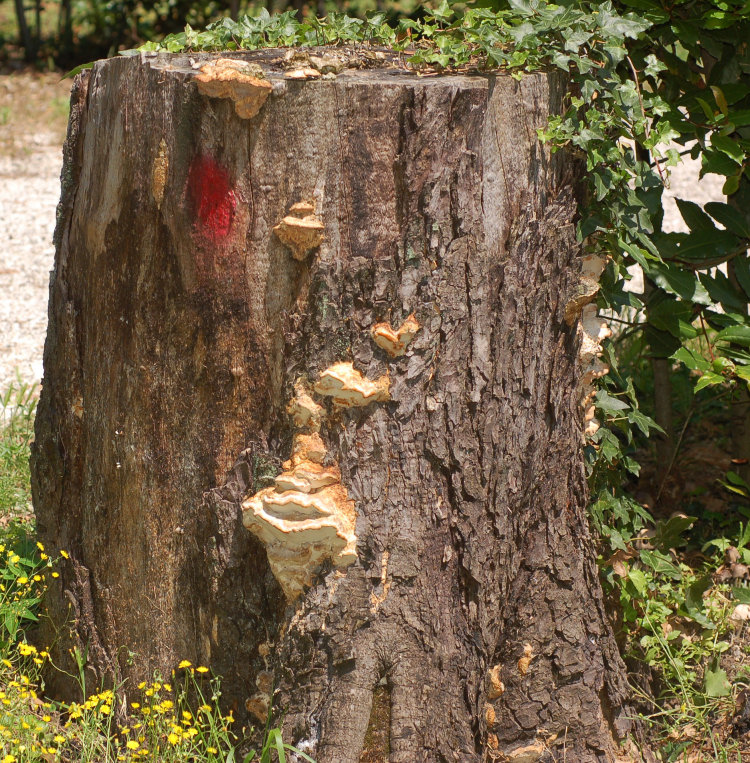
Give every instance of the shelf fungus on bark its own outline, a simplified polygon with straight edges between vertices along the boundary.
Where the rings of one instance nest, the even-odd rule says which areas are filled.
[[[375,343],[393,357],[404,356],[407,347],[419,329],[420,326],[413,313],[406,318],[398,329],[394,330],[389,323],[383,322],[375,324],[371,329],[371,335]]]
[[[343,407],[359,407],[366,406],[374,402],[385,402],[390,400],[390,378],[387,373],[374,381],[367,378],[354,368],[352,362],[340,362],[331,366],[320,374],[318,381],[314,384],[314,391],[321,395],[331,397],[336,405]]]
[[[309,434],[299,433],[295,435],[291,458],[283,464],[284,471],[276,477],[274,486],[262,490],[243,501],[243,524],[265,544],[271,569],[289,602],[296,600],[313,580],[324,561],[330,560],[334,567],[346,567],[355,561],[357,539],[354,531],[356,518],[355,506],[342,483],[338,465],[324,466],[326,449],[318,433]]]
[[[488,681],[487,698],[491,701],[499,698],[505,691],[505,687],[500,677],[502,665],[496,665],[488,671]]]
[[[314,205],[307,202],[298,202],[291,207],[288,215],[283,218],[273,229],[280,241],[290,249],[294,258],[299,261],[304,261],[310,252],[320,246],[323,240],[324,225],[315,215]]]
[[[576,286],[576,290],[565,306],[564,318],[568,325],[572,326],[580,315],[584,307],[595,299],[600,287],[599,279],[607,263],[606,258],[593,254],[589,254],[580,258],[580,279]]]
[[[235,111],[240,118],[249,119],[258,114],[272,90],[272,84],[265,79],[260,66],[233,59],[222,58],[215,61],[211,61],[201,67],[201,72],[196,77],[198,89],[201,94],[211,97],[232,99]]]
[[[600,343],[613,334],[606,322],[599,316],[596,305],[588,304],[583,307],[578,327],[580,335],[580,346],[579,355],[583,369],[583,376],[581,382],[583,393],[582,405],[585,412],[585,435],[590,438],[599,429],[599,423],[594,416],[595,408],[592,404],[594,393],[590,390],[595,380],[607,374],[609,370],[608,366],[601,361],[602,348]]]

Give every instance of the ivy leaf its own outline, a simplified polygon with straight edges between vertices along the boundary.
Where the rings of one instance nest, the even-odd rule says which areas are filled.
[[[638,408],[633,408],[628,413],[628,421],[638,427],[645,436],[649,436],[651,428],[660,432],[664,431],[652,418],[644,414]]]
[[[605,389],[599,389],[596,395],[596,406],[606,413],[616,414],[617,412],[627,410],[630,406],[626,403],[616,398],[609,395]]]
[[[643,550],[639,553],[641,561],[659,574],[663,574],[675,580],[681,580],[683,576],[682,571],[664,554],[657,551]]]

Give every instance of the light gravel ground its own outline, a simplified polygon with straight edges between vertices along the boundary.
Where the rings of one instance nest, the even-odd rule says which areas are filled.
[[[60,191],[61,152],[66,120],[66,104],[70,81],[60,82],[57,75],[22,75],[0,75],[0,250],[0,393],[19,376],[25,382],[39,381],[42,376],[42,355],[46,331],[49,273],[53,266],[54,250],[52,245],[56,208]],[[682,230],[682,222],[673,200],[675,196],[702,203],[721,198],[721,178],[709,176],[698,182],[698,163],[689,161],[673,171],[666,203],[665,229]]]
[[[47,306],[49,275],[54,259],[52,242],[57,204],[60,192],[60,175],[70,81],[60,83],[58,75],[17,74],[0,76],[0,377],[0,393],[18,376],[25,382],[39,381],[42,375],[42,355],[47,322]]]

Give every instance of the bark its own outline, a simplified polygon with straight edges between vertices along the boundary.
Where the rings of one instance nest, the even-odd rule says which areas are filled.
[[[614,759],[614,738],[628,730],[624,669],[605,613],[585,513],[579,347],[581,333],[564,319],[566,305],[578,294],[579,250],[574,234],[576,166],[543,148],[535,133],[561,105],[565,83],[558,75],[417,77],[391,68],[344,72],[332,80],[283,81],[274,50],[248,56],[262,63],[275,89],[255,117],[240,118],[231,99],[201,96],[187,57],[122,58],[99,63],[75,81],[64,169],[43,386],[33,461],[34,502],[43,541],[70,553],[47,603],[58,638],[56,658],[62,662],[71,643],[87,646],[91,675],[140,681],[186,657],[223,675],[224,698],[240,718],[262,705],[272,673],[286,738],[322,763],[359,761],[376,687],[387,709],[389,761],[478,761],[491,759],[601,761]],[[299,441],[287,406],[303,386],[343,361],[372,381],[387,376],[390,399],[345,409],[320,396],[320,437],[356,514],[356,562],[346,567],[327,561],[298,600],[287,602],[261,542],[242,526],[240,502],[267,487]],[[325,228],[322,244],[293,253],[272,230],[299,202],[308,202]],[[370,329],[380,321],[397,328],[412,312],[421,326],[402,355],[394,358],[373,342]]]

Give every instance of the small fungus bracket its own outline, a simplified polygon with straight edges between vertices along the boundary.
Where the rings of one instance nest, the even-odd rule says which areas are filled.
[[[272,84],[265,79],[261,68],[256,64],[248,63],[234,59],[221,58],[203,65],[196,79],[199,92],[209,97],[228,98],[233,101],[236,113],[240,118],[249,119],[258,114],[272,90]]]
[[[293,205],[286,216],[272,229],[281,242],[290,249],[294,258],[299,261],[304,261],[310,252],[320,246],[323,240],[324,225],[315,215],[315,206],[307,202],[300,202]]]
[[[389,323],[384,322],[375,324],[371,329],[371,336],[376,345],[380,347],[393,357],[403,356],[406,352],[406,348],[420,328],[420,325],[416,319],[413,312],[406,318],[398,329],[394,330]]]
[[[320,374],[318,381],[314,384],[314,391],[321,395],[331,397],[335,405],[342,407],[363,407],[375,402],[385,402],[390,400],[390,379],[388,372],[374,381],[367,378],[354,368],[352,362],[339,362],[331,366]]]

